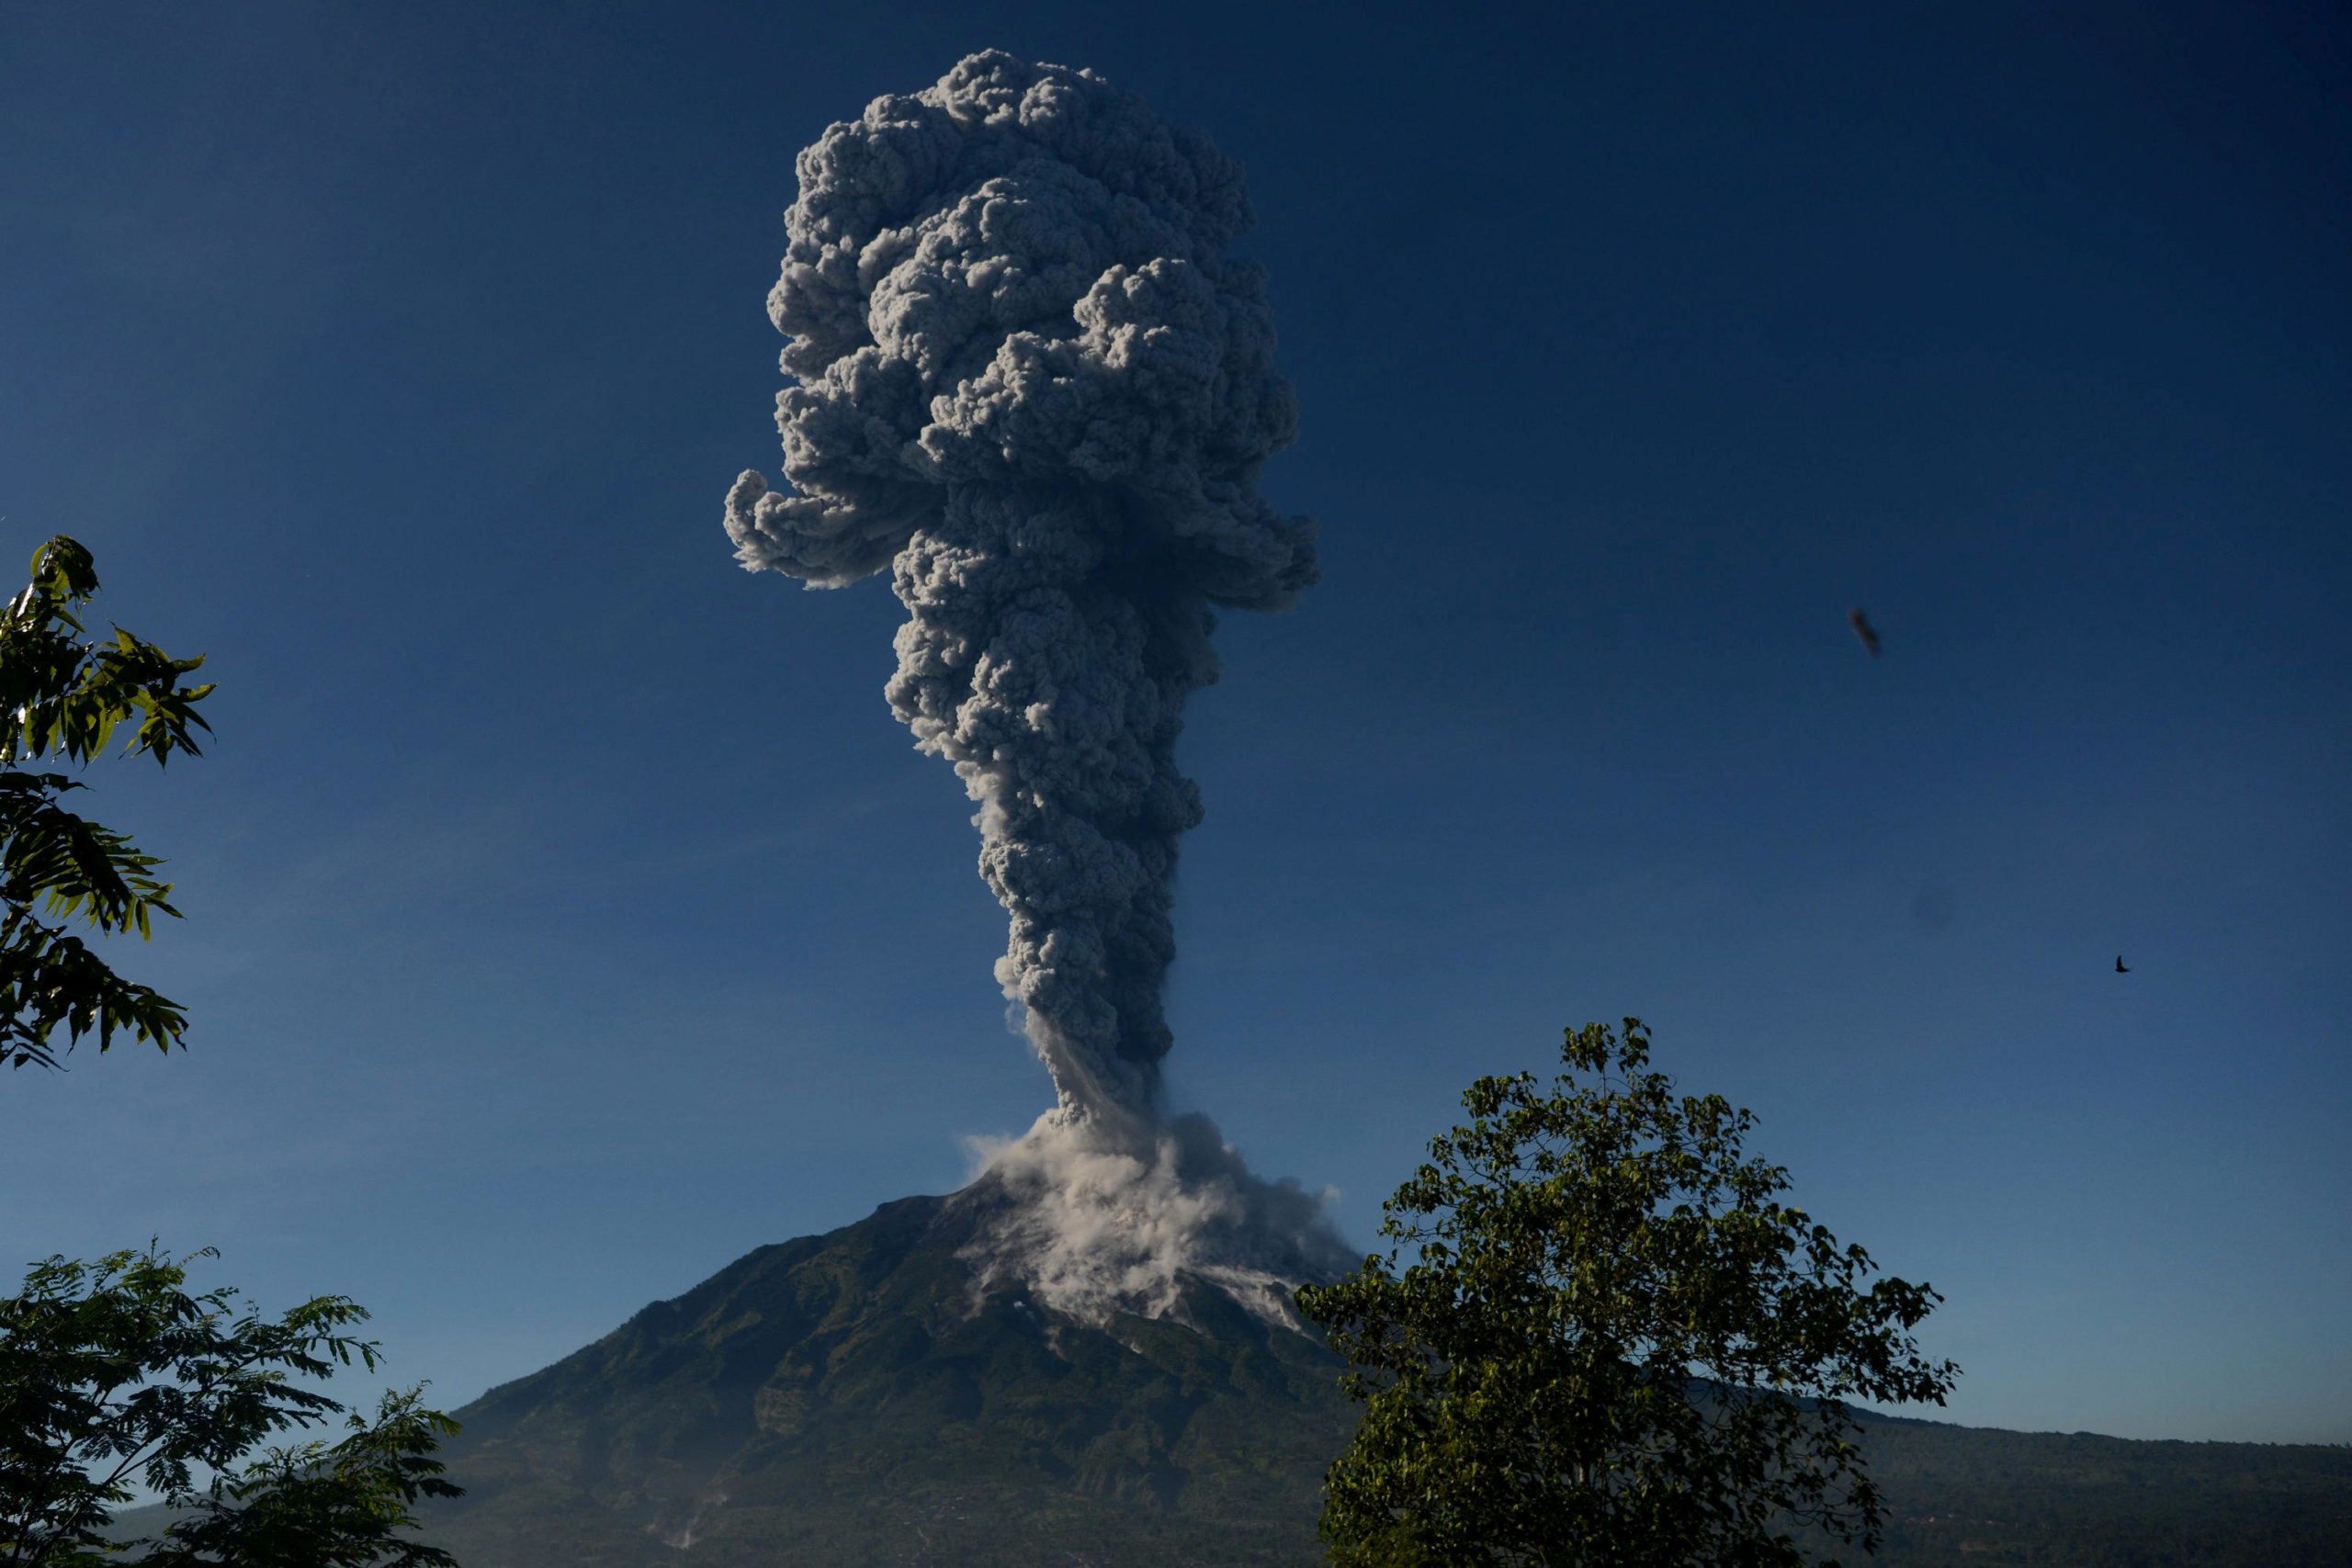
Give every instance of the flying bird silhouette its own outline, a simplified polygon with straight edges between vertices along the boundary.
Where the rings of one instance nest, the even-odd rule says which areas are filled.
[[[2124,964],[2122,956],[2119,954],[2116,959],[2115,965],[2115,972],[2119,974],[2127,974],[2131,972],[2128,966]]]
[[[1848,623],[1871,656],[1875,659],[1881,655],[1880,637],[1862,609],[1855,608],[1849,612]]]

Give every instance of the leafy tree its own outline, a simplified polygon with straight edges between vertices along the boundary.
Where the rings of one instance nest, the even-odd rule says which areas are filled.
[[[278,1448],[237,1468],[262,1441],[345,1414],[340,1403],[291,1379],[322,1379],[357,1361],[373,1371],[379,1348],[343,1331],[368,1314],[345,1297],[318,1297],[269,1322],[226,1290],[189,1295],[186,1263],[151,1247],[87,1263],[53,1258],[32,1268],[21,1294],[0,1300],[0,1565],[88,1568],[122,1551],[103,1533],[138,1481],[172,1506],[176,1516],[139,1562],[232,1568],[450,1568],[447,1553],[401,1537],[420,1497],[458,1495],[431,1456],[457,1424],[422,1404],[422,1389],[385,1394],[374,1419],[350,1415],[344,1441]],[[210,728],[194,707],[214,688],[182,684],[203,659],[177,660],[118,626],[109,640],[88,637],[77,614],[100,587],[89,552],[62,535],[35,552],[28,586],[0,612],[0,1060],[56,1067],[55,1032],[63,1027],[66,1050],[91,1032],[104,1052],[119,1030],[168,1051],[186,1032],[185,1010],[149,987],[122,979],[68,927],[149,936],[154,914],[176,916],[151,857],[123,834],[67,811],[60,802],[78,782],[19,766],[50,756],[81,765],[102,754],[123,723],[137,721],[127,754],[198,754],[193,731]]]
[[[454,1568],[455,1561],[446,1551],[399,1536],[416,1522],[410,1509],[421,1496],[459,1496],[463,1490],[439,1478],[444,1466],[428,1457],[458,1425],[446,1414],[422,1407],[422,1388],[385,1393],[373,1422],[355,1412],[345,1419],[352,1435],[334,1446],[321,1441],[274,1450],[234,1479],[217,1478],[208,1495],[195,1503],[195,1517],[173,1523],[161,1544],[137,1560],[145,1568],[231,1564],[252,1568]]]
[[[1876,1551],[1884,1521],[1880,1494],[1863,1469],[1845,1397],[1942,1403],[1958,1369],[1922,1360],[1909,1334],[1940,1299],[1931,1289],[1888,1277],[1861,1289],[1872,1261],[1781,1200],[1788,1173],[1742,1152],[1754,1119],[1720,1098],[1677,1096],[1668,1077],[1648,1069],[1649,1034],[1630,1018],[1622,1034],[1597,1023],[1566,1033],[1563,1074],[1546,1093],[1532,1074],[1480,1078],[1463,1097],[1472,1120],[1430,1144],[1430,1159],[1386,1202],[1381,1233],[1394,1247],[1336,1284],[1300,1291],[1300,1304],[1351,1364],[1344,1382],[1366,1411],[1351,1446],[1327,1474],[1322,1533],[1334,1568],[1418,1568],[1421,1565],[1796,1565],[1807,1561],[1801,1530]]]
[[[28,585],[0,612],[0,1058],[13,1066],[58,1065],[54,1036],[62,1025],[66,1050],[92,1032],[103,1053],[119,1030],[166,1051],[181,1041],[187,1023],[183,1008],[147,987],[124,980],[69,928],[77,923],[103,933],[150,935],[153,915],[178,915],[167,900],[172,888],[151,874],[162,862],[140,852],[128,836],[67,811],[61,799],[84,785],[62,773],[28,771],[19,764],[51,757],[82,765],[101,754],[123,723],[137,721],[126,754],[146,753],[164,765],[174,752],[199,755],[192,731],[210,728],[194,706],[214,689],[181,683],[204,660],[178,660],[118,626],[109,639],[89,637],[75,612],[99,591],[92,557],[84,547],[61,534],[34,553]]]
[[[434,1568],[453,1563],[447,1553],[400,1537],[420,1495],[458,1495],[430,1455],[456,1427],[447,1416],[421,1407],[421,1389],[386,1394],[373,1421],[352,1415],[345,1440],[276,1450],[239,1470],[239,1461],[266,1439],[345,1414],[337,1401],[292,1379],[322,1380],[342,1366],[377,1367],[379,1348],[344,1332],[368,1314],[345,1297],[317,1297],[269,1321],[226,1288],[194,1296],[187,1291],[187,1263],[151,1248],[86,1263],[53,1258],[32,1268],[20,1295],[0,1299],[0,1562],[15,1568],[94,1568],[115,1551],[103,1532],[138,1481],[177,1511],[163,1538],[132,1561],[157,1565],[216,1564],[231,1568]]]

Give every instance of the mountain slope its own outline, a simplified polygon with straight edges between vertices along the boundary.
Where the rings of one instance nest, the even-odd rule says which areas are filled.
[[[2132,1440],[2090,1434],[2024,1433],[1866,1416],[1861,1445],[1887,1498],[1890,1526],[1880,1561],[1897,1568],[2000,1568],[2027,1564],[2107,1568],[2352,1568],[2352,1447]]]
[[[760,1248],[678,1299],[650,1306],[607,1337],[458,1412],[466,1428],[447,1457],[468,1498],[429,1510],[430,1536],[470,1568],[729,1568],[1056,1564],[1075,1568],[1227,1568],[1315,1562],[1319,1480],[1354,1419],[1334,1387],[1335,1360],[1308,1336],[1265,1324],[1202,1282],[1182,1302],[1190,1324],[1122,1316],[1096,1328],[1041,1308],[1016,1287],[978,1293],[961,1252],[989,1216],[984,1189],[951,1197],[906,1199],[831,1234]],[[2024,1434],[1866,1416],[1863,1446],[1888,1497],[1891,1530],[1880,1561],[1898,1568],[2071,1564],[2085,1568],[2352,1568],[2352,1449],[2142,1442],[2084,1435]]]
[[[533,1376],[499,1387],[459,1414],[466,1429],[448,1458],[470,1496],[435,1512],[433,1535],[472,1568],[540,1568],[540,1564],[773,1563],[1285,1562],[1311,1555],[1318,1480],[1350,1422],[1329,1355],[1306,1336],[1262,1323],[1204,1284],[1184,1300],[1193,1325],[1125,1316],[1095,1328],[1035,1306],[1017,1286],[976,1298],[971,1272],[957,1258],[981,1216],[969,1199],[895,1201],[842,1231],[758,1249],[678,1300],[650,1305],[611,1336]]]

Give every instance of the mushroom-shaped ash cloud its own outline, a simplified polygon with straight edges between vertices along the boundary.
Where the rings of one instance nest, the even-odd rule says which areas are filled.
[[[1255,491],[1262,463],[1295,435],[1294,398],[1272,365],[1273,334],[1261,269],[1225,251],[1252,220],[1239,169],[1199,133],[1164,123],[1139,99],[1088,72],[976,53],[919,95],[882,97],[802,152],[783,272],[768,301],[794,383],[777,400],[789,493],[747,471],[729,494],[725,523],[744,565],[837,587],[889,567],[908,613],[888,700],[922,749],[950,759],[979,807],[982,874],[1010,913],[1011,938],[997,976],[1054,1077],[1064,1117],[1157,1121],[1176,840],[1201,818],[1198,793],[1173,758],[1186,695],[1216,679],[1214,608],[1283,609],[1317,577],[1312,521],[1276,513]]]

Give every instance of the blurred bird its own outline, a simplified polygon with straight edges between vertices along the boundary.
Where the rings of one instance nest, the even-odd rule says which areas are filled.
[[[1861,607],[1850,611],[1848,618],[1850,626],[1871,656],[1875,659],[1881,655],[1881,642],[1878,635]]]
[[[2124,963],[2122,957],[2120,953],[2115,960],[2115,972],[2119,974],[2127,974],[2132,972]]]

